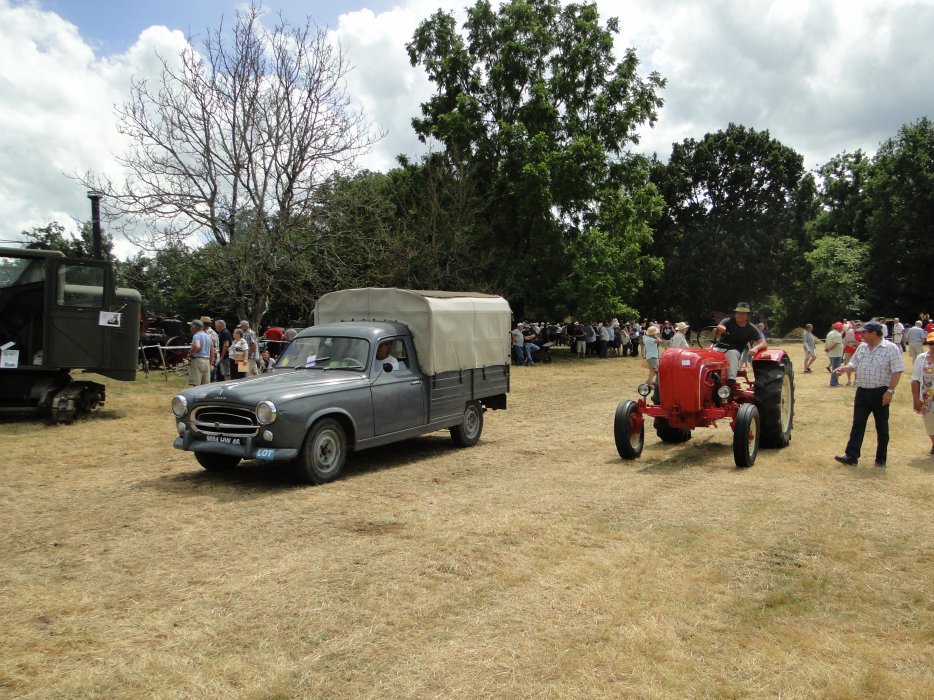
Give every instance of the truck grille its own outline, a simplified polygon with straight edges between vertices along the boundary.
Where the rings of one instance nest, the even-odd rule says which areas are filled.
[[[236,438],[256,436],[260,428],[253,409],[226,405],[207,405],[197,407],[192,412],[191,425],[196,432],[206,435],[224,436]]]

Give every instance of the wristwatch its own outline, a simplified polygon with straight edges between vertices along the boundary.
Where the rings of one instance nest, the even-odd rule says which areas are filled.
[[[894,396],[895,390],[894,388],[887,388],[885,392]]]

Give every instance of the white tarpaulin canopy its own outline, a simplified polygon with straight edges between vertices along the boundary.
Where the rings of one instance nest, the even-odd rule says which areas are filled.
[[[406,324],[412,333],[420,367],[428,375],[449,371],[471,369],[509,363],[511,310],[507,301],[499,296],[473,293],[409,290],[394,288],[360,288],[333,292],[321,297],[315,309],[315,325],[343,321],[391,321]]]

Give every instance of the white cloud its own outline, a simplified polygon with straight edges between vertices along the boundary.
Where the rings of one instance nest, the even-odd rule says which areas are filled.
[[[628,47],[636,48],[643,75],[654,69],[669,81],[656,129],[642,128],[640,149],[667,157],[672,143],[724,128],[731,122],[770,131],[773,136],[804,155],[806,167],[816,167],[837,153],[862,147],[871,154],[903,124],[934,114],[934,44],[928,36],[934,23],[934,5],[913,0],[764,0],[752,4],[739,0],[688,3],[681,0],[601,0],[601,17],[620,17],[617,57]],[[155,51],[172,56],[184,42],[184,34],[159,25],[144,30],[125,54],[98,56],[75,26],[31,2],[0,1],[0,189],[0,214],[7,225],[1,239],[56,218],[63,223],[88,218],[89,206],[82,188],[62,175],[62,171],[114,171],[113,153],[122,147],[114,125],[113,105],[126,99],[130,77],[156,77],[160,68]],[[409,124],[433,89],[421,69],[410,66],[405,48],[418,23],[441,7],[455,12],[461,24],[468,0],[402,0],[384,13],[365,9],[366,0],[359,0],[360,9],[341,14],[332,30],[355,68],[348,78],[348,88],[387,135],[359,165],[381,170],[394,166],[396,154],[417,155],[426,151]],[[168,27],[188,27],[187,17],[165,17]]]

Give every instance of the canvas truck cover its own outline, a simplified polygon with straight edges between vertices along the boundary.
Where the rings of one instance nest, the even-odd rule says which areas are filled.
[[[315,325],[343,321],[394,321],[407,325],[412,334],[421,370],[429,375],[450,371],[472,369],[508,363],[511,311],[507,301],[500,296],[471,293],[408,290],[395,288],[357,288],[329,293],[320,298],[315,309]]]

